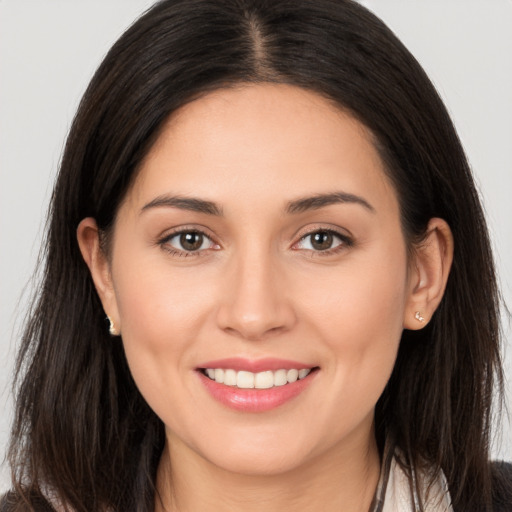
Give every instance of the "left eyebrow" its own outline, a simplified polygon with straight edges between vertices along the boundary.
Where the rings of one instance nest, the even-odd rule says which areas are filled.
[[[288,203],[285,209],[286,213],[293,214],[302,213],[306,211],[319,209],[329,205],[349,203],[360,205],[370,212],[375,214],[376,210],[372,205],[362,197],[350,193],[342,192],[332,192],[334,193],[319,194],[294,200]]]

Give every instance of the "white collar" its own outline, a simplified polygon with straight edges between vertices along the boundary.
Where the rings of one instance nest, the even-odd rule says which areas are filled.
[[[453,512],[450,495],[445,476],[441,470],[430,486],[430,476],[427,471],[417,471],[412,468],[410,476],[397,461],[400,452],[396,450],[389,454],[385,448],[379,483],[371,512],[420,512]],[[423,508],[422,510],[419,505],[418,493],[421,493]]]

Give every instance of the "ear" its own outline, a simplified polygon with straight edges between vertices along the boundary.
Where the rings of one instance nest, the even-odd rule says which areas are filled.
[[[446,286],[453,258],[453,237],[449,225],[441,218],[432,218],[429,222],[425,238],[415,248],[409,272],[409,293],[404,314],[404,328],[415,330],[423,328],[430,320],[442,299]]]
[[[120,331],[120,319],[112,279],[110,265],[107,257],[101,248],[100,235],[95,219],[89,217],[82,220],[77,229],[77,237],[80,250],[83,258],[88,267],[96,289],[102,303],[104,311],[111,321],[114,327],[110,334],[118,334]]]

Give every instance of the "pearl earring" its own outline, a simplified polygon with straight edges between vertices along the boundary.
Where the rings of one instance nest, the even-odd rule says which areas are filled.
[[[119,336],[120,334],[118,330],[116,328],[111,318],[107,315],[107,318],[109,322],[109,332],[111,336]]]
[[[415,316],[416,319],[420,322],[424,322],[425,320],[425,318],[421,315],[420,311],[416,311]]]

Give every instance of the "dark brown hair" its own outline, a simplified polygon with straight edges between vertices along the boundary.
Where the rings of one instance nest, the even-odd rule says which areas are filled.
[[[15,491],[34,506],[33,496],[49,490],[64,506],[76,511],[149,511],[154,509],[155,476],[164,441],[163,424],[143,400],[131,377],[120,339],[110,339],[104,313],[76,241],[76,229],[83,217],[94,217],[102,230],[108,234],[123,196],[166,119],[178,108],[209,91],[242,83],[273,82],[290,84],[317,92],[354,115],[369,128],[399,196],[404,233],[410,246],[422,237],[430,217],[440,217],[448,221],[454,235],[455,256],[445,295],[429,326],[419,332],[404,331],[394,372],[376,408],[376,431],[380,444],[388,436],[402,450],[405,466],[425,464],[445,473],[455,507],[461,510],[489,510],[492,491],[488,460],[492,401],[495,385],[502,388],[496,280],[485,221],[466,158],[444,104],[417,61],[379,19],[351,0],[163,0],[141,17],[114,45],[95,74],[83,98],[70,131],[52,199],[44,256],[43,280],[23,338],[18,360],[16,413],[10,450]]]

